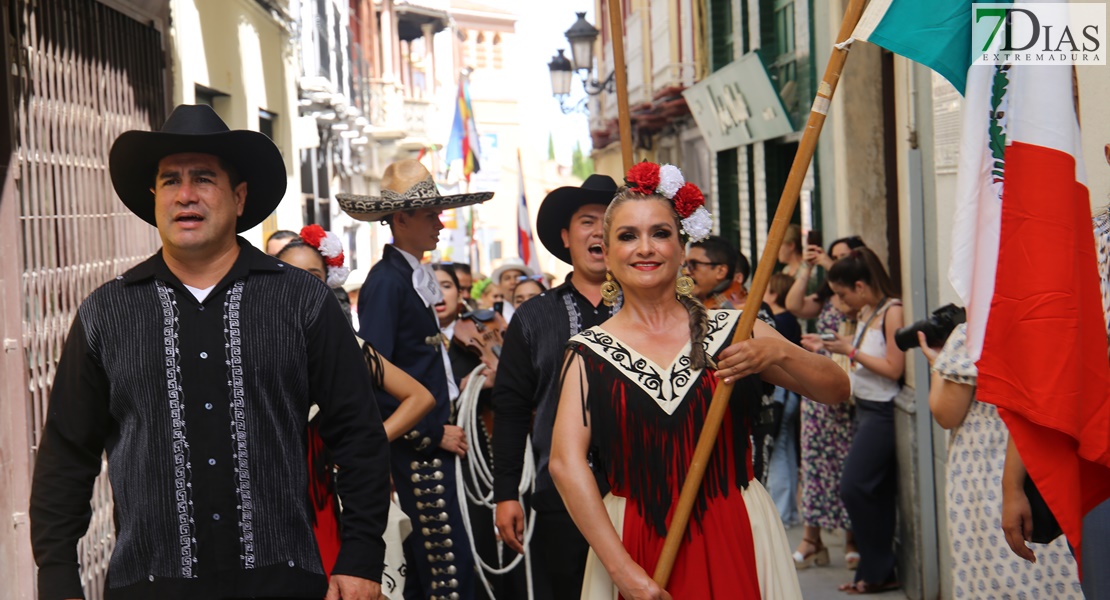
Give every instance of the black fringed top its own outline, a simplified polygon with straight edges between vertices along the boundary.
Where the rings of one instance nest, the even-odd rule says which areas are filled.
[[[644,519],[660,535],[665,535],[672,502],[677,500],[718,381],[712,369],[691,370],[688,347],[667,367],[659,366],[627,346],[599,326],[584,331],[568,341],[568,348],[582,357],[583,376],[589,388],[583,403],[583,418],[589,417],[592,432],[591,451],[606,473],[614,494],[630,498],[644,513]],[[750,427],[759,414],[762,383],[757,376],[748,376],[734,385],[729,411],[709,463],[693,515],[697,524],[710,498],[729,494],[730,488],[745,489],[751,478],[749,452]],[[741,312],[730,310],[710,310],[709,331],[704,343],[708,354],[715,358],[730,342]]]

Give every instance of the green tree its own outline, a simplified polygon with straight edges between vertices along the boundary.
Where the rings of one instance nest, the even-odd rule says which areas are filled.
[[[594,173],[594,164],[592,158],[584,154],[580,146],[580,142],[576,142],[575,148],[572,153],[572,174],[578,178],[584,180]]]
[[[548,149],[548,161],[555,161],[555,151],[553,139],[553,134],[549,132]]]

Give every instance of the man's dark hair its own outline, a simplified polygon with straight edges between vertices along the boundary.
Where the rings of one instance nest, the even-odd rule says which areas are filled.
[[[237,168],[233,165],[231,161],[221,156],[217,156],[218,164],[222,170],[226,171],[230,184],[230,186],[233,190],[243,180]]]
[[[470,264],[465,263],[460,263],[456,262],[451,264],[456,274],[460,273],[472,276],[472,272]]]
[[[730,243],[720,236],[710,236],[703,240],[691,243],[691,248],[702,248],[710,262],[718,264],[724,264],[727,268],[726,279],[732,279],[734,275],[737,266],[739,253]]]
[[[387,215],[382,218],[381,222],[391,227],[392,227],[393,216],[397,213],[392,213]],[[416,214],[416,210],[404,210],[400,211],[411,217]]]
[[[737,258],[735,272],[741,274],[744,278],[743,283],[746,284],[750,281],[751,271],[751,265],[749,260],[742,252],[737,252]]]

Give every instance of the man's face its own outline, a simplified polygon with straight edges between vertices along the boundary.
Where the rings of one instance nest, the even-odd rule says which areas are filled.
[[[165,157],[159,163],[154,187],[155,219],[164,248],[171,253],[192,253],[209,251],[234,243],[237,218],[242,215],[247,193],[247,182],[241,182],[233,188],[228,174],[220,165],[216,156],[197,153],[181,153]]]
[[[726,265],[713,263],[703,248],[699,247],[691,247],[686,254],[686,272],[695,282],[694,295],[703,301],[708,298],[713,289],[726,279],[728,270]]]
[[[603,236],[603,219],[606,207],[599,204],[588,204],[581,207],[572,215],[567,228],[563,229],[561,233],[564,246],[569,249],[576,280],[592,281],[599,283],[604,280],[606,270],[604,254],[602,246]]]
[[[459,281],[460,288],[459,292],[461,297],[467,299],[471,298],[470,292],[473,282],[471,273],[455,272]]]
[[[393,223],[399,226],[393,228],[395,243],[403,249],[415,255],[419,258],[422,253],[435,250],[439,240],[439,233],[444,227],[440,219],[441,209],[426,208],[417,210],[411,215],[404,213],[396,213]]]
[[[524,272],[514,269],[510,269],[502,272],[497,283],[499,284],[506,296],[511,296],[515,290],[520,278],[524,276]]]

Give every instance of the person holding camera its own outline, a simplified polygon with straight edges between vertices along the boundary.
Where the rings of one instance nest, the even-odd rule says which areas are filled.
[[[966,349],[966,324],[952,325],[952,320],[939,315],[906,328],[909,344],[918,345],[931,366],[929,407],[938,425],[950,431],[948,447],[946,496],[952,596],[971,600],[996,597],[997,590],[1008,589],[1015,593],[1040,591],[1044,596],[1062,600],[1083,598],[1075,561],[1062,535],[1046,544],[1021,545],[1025,558],[1009,552],[998,544],[997,535],[1007,524],[1004,519],[1003,487],[1008,481],[1002,476],[1007,453],[1008,431],[994,406],[975,400],[977,370]],[[1029,501],[1019,480],[1017,493],[1007,495],[1007,502],[1025,504],[1018,509],[1009,511],[1020,519],[1032,521]],[[924,330],[934,324],[935,338],[930,340]],[[942,343],[943,349],[932,347]]]
[[[833,292],[851,309],[858,311],[859,326],[853,339],[840,335],[823,344],[829,352],[846,355],[851,362],[850,376],[856,413],[856,431],[845,463],[841,484],[841,496],[850,517],[860,558],[854,581],[841,586],[840,590],[855,593],[874,593],[900,587],[895,571],[893,544],[896,521],[896,494],[897,488],[893,401],[900,391],[904,368],[904,353],[894,343],[894,333],[903,325],[903,310],[897,293],[885,269],[873,251],[864,247],[855,249],[832,265],[828,274],[828,282]]]
[[[847,512],[840,497],[840,482],[844,464],[854,435],[851,404],[825,405],[803,397],[801,408],[801,517],[804,527],[803,537],[793,555],[797,569],[804,569],[812,565],[823,566],[830,564],[829,553],[822,541],[822,529],[843,529],[845,533],[845,563],[848,569],[856,569],[859,559]],[[835,240],[829,245],[827,254],[819,245],[807,244],[803,264],[786,297],[786,308],[800,319],[816,319],[816,333],[802,335],[802,344],[807,350],[828,355],[821,338],[832,340],[843,326],[854,326],[854,315],[848,315],[850,309],[839,302],[823,278],[815,276],[819,269],[827,272],[834,262],[864,244],[858,235]]]

